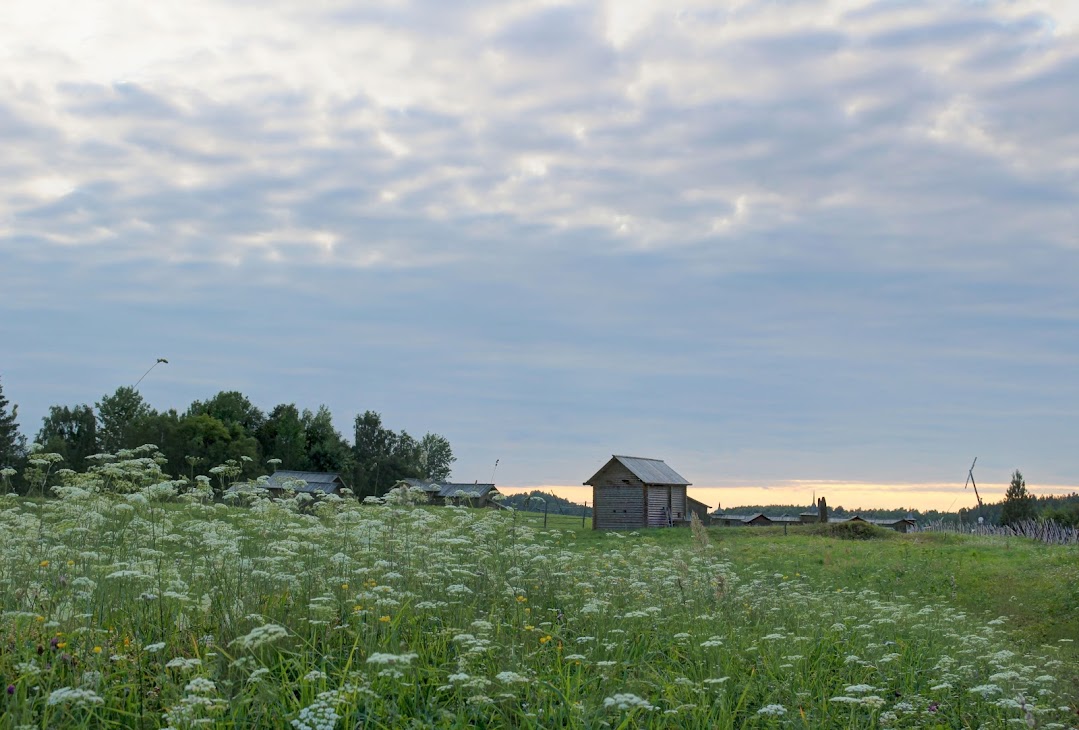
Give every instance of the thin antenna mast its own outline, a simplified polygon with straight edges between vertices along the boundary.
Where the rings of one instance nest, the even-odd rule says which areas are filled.
[[[491,483],[495,483],[494,481],[495,473],[497,469],[499,463],[499,459],[496,459],[492,472]]]
[[[157,358],[155,362],[136,382],[132,387],[133,389],[137,389],[138,386],[147,375],[159,364],[168,364],[168,360],[164,358]]]
[[[976,462],[977,458],[976,456],[968,472],[968,476],[964,488],[966,488],[967,484],[973,486],[979,509],[983,508],[983,504],[977,489],[973,474],[973,469]]]

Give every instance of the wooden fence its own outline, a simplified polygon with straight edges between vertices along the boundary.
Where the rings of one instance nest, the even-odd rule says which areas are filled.
[[[982,524],[958,523],[946,523],[942,521],[919,526],[915,531],[928,532],[943,532],[994,537],[1023,537],[1055,545],[1079,545],[1079,528],[1063,526],[1053,521],[1028,520],[1012,525],[1005,526]]]

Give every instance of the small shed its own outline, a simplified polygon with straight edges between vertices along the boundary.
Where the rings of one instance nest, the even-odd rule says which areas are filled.
[[[686,501],[687,503],[687,516],[695,514],[702,524],[707,525],[710,523],[710,516],[709,511],[710,509],[708,505],[687,495]]]
[[[633,529],[643,527],[663,527],[683,523],[688,520],[686,488],[691,484],[661,460],[646,458],[614,455],[603,467],[583,484],[593,487],[593,529]]]
[[[277,496],[287,489],[300,493],[308,493],[339,494],[346,486],[340,474],[334,473],[282,470],[278,470],[268,478],[264,486],[272,495]]]

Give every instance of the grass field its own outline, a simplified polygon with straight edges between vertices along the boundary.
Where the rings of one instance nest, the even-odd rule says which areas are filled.
[[[340,728],[465,727],[908,728],[1076,727],[1079,551],[1027,543],[935,535],[892,535],[859,541],[771,529],[647,530],[622,535],[582,530],[580,519],[526,514],[464,509],[324,504],[303,515],[289,502],[261,502],[248,509],[188,500],[160,485],[121,497],[70,489],[60,500],[1,499],[0,517],[0,727],[249,727]]]

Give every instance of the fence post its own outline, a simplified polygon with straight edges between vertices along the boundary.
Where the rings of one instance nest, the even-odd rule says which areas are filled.
[[[587,499],[584,503],[585,510],[584,508],[582,511],[582,531],[585,527],[585,521],[587,505]]]
[[[547,527],[547,525],[548,503],[546,502],[543,504],[545,505],[544,514],[544,529],[548,528]]]

